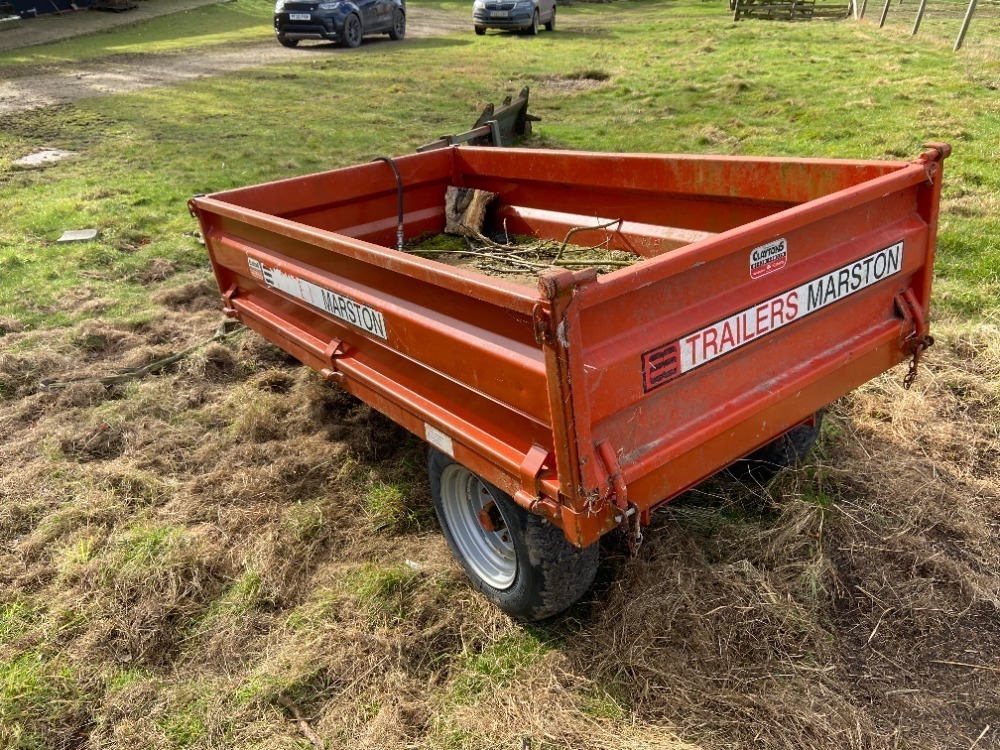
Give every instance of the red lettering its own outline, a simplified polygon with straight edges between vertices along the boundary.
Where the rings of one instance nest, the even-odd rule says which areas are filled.
[[[766,333],[770,328],[767,317],[768,313],[767,304],[756,307],[756,328],[759,333]]]
[[[778,326],[784,323],[783,315],[784,303],[784,298],[779,297],[772,300],[770,308],[770,312],[773,323],[773,325]]]
[[[786,304],[788,311],[785,318],[786,322],[795,319],[798,315],[799,311],[798,302],[798,295],[797,291],[793,291],[788,294],[786,301]]]
[[[702,345],[703,354],[703,358],[707,360],[709,357],[709,348],[711,348],[713,357],[718,354],[718,348],[717,344],[718,332],[715,328],[709,328],[703,331],[702,335],[703,347]]]
[[[721,348],[726,348],[727,346],[731,348],[736,346],[736,340],[734,339],[732,327],[728,319],[723,326],[723,331],[720,343]]]

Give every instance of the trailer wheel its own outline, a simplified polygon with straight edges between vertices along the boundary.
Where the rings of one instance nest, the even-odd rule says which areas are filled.
[[[817,441],[822,424],[823,412],[816,412],[814,425],[799,425],[778,438],[731,465],[728,470],[730,475],[742,482],[754,485],[762,484],[768,481],[782,469],[795,466],[811,451]]]
[[[540,620],[562,612],[577,600],[592,584],[598,567],[599,545],[595,544],[581,550],[570,544],[558,527],[518,506],[511,497],[464,467],[445,454],[432,448],[429,457],[430,484],[437,515],[448,544],[476,588],[501,609],[511,615],[526,620]]]

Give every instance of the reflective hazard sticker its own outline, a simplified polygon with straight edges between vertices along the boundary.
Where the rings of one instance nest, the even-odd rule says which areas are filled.
[[[779,239],[750,251],[750,275],[753,280],[784,268],[787,263],[787,243],[785,239]]]
[[[258,270],[266,286],[279,290],[366,332],[387,341],[387,329],[382,313],[356,300],[286,273],[278,269],[269,267],[252,258],[247,258],[251,274]]]
[[[642,353],[642,371],[644,392],[649,392],[682,375],[830,305],[901,272],[903,257],[903,240],[855,261],[675,340]]]

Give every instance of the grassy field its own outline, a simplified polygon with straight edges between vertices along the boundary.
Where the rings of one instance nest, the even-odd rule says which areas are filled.
[[[951,20],[932,18],[914,40],[900,24],[880,31],[869,23],[733,24],[719,2],[631,0],[560,8],[560,31],[535,37],[460,33],[360,50],[0,117],[0,710],[0,748],[309,748],[313,731],[330,747],[413,748],[563,748],[941,748],[1000,743],[1000,613],[1000,65],[997,20],[976,20],[962,54],[951,54]],[[531,85],[533,110],[543,118],[530,145],[607,150],[857,157],[916,157],[924,140],[950,141],[937,267],[934,347],[913,391],[901,390],[902,372],[889,373],[832,407],[820,447],[806,466],[753,493],[716,479],[660,513],[638,560],[609,552],[594,590],[564,617],[524,627],[495,612],[470,590],[435,526],[420,446],[250,333],[214,343],[160,376],[129,384],[44,391],[40,380],[141,365],[209,337],[218,325],[217,296],[185,200],[202,193],[393,155],[472,123],[484,104]],[[133,56],[222,51],[269,42],[269,3],[241,0],[115,32],[0,56],[0,77]],[[80,153],[45,170],[20,170],[12,161],[45,145]],[[98,242],[63,246],[54,241],[65,228],[98,227]],[[465,3],[410,4],[466,16]]]

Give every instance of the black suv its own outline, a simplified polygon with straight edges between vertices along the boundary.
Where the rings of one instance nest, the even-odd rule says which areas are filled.
[[[274,12],[274,28],[278,41],[285,47],[295,47],[300,40],[323,40],[338,41],[345,47],[358,47],[364,35],[382,33],[387,33],[392,40],[400,40],[405,36],[406,10],[405,0],[333,0],[329,2],[310,0],[278,0]]]

